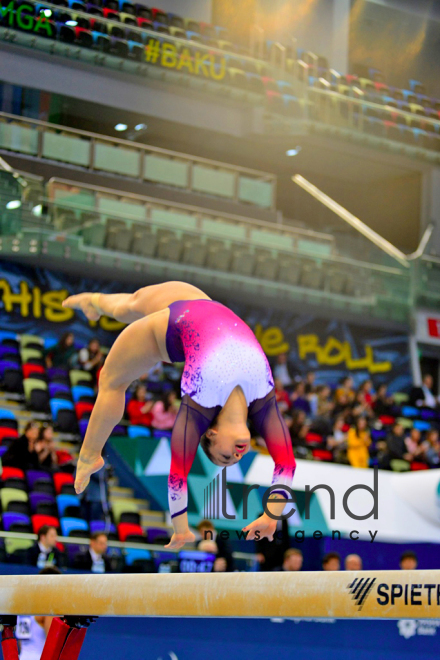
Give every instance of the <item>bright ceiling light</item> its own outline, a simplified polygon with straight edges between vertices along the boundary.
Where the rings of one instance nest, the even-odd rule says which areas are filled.
[[[21,206],[21,201],[19,200],[10,200],[6,205],[6,209],[10,210],[14,210],[20,208]]]
[[[52,16],[52,12],[51,10],[46,8],[47,9],[42,9],[41,12],[46,18],[50,18]]]
[[[32,208],[32,214],[35,216],[39,217],[43,214],[42,213],[43,208],[41,204],[37,205]]]
[[[145,130],[149,127],[146,124],[142,123],[135,125],[135,130],[138,131]]]
[[[121,123],[117,123],[119,124],[116,124],[114,128],[115,128],[116,131],[121,132],[127,130],[128,127],[127,124]]]
[[[76,27],[78,25],[77,21],[73,20],[70,20],[66,21],[65,25],[71,27]]]
[[[302,149],[301,146],[297,146],[293,149],[290,149],[286,151],[286,156],[291,157],[298,155]]]

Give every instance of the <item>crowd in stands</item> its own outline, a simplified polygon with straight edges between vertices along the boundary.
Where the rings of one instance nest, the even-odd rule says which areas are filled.
[[[440,445],[439,436],[440,414],[439,400],[432,391],[433,381],[430,375],[424,375],[422,387],[415,387],[409,395],[399,393],[397,398],[388,393],[387,386],[383,384],[374,389],[372,380],[367,379],[356,389],[351,376],[344,376],[334,389],[325,384],[315,385],[315,373],[309,372],[304,379],[291,377],[286,355],[282,354],[278,358],[273,370],[274,374],[277,400],[290,431],[295,455],[299,458],[332,461],[362,468],[377,466],[382,469],[402,471],[413,469],[434,468],[440,466]]]

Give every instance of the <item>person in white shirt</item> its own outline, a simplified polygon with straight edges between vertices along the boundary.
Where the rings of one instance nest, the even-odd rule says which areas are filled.
[[[288,387],[292,385],[292,379],[289,373],[288,366],[288,359],[286,353],[282,353],[277,356],[277,361],[273,371],[274,378],[280,380],[284,387]]]
[[[89,548],[84,552],[77,554],[74,560],[74,567],[78,569],[89,571],[93,573],[106,573],[111,572],[111,565],[110,561],[106,555],[108,544],[108,538],[106,534],[98,531],[91,535]]]
[[[17,616],[16,637],[19,643],[20,651],[19,656],[20,660],[40,660],[41,655],[44,647],[47,635],[53,619],[53,617],[47,616]],[[61,574],[61,571],[54,566],[49,566],[40,571],[40,575],[47,574]]]

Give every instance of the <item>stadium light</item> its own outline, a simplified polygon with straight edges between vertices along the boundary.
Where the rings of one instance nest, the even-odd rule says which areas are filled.
[[[300,175],[297,174],[292,177],[293,182],[311,195],[318,201],[335,213],[339,217],[346,222],[372,242],[383,251],[396,260],[402,265],[409,268],[410,266],[406,255],[388,241],[382,237],[355,216]]]
[[[19,200],[10,200],[6,205],[6,209],[9,210],[13,210],[17,209],[21,207],[21,201]]]
[[[128,127],[127,124],[121,123],[119,123],[114,126],[115,130],[119,132],[123,132],[123,131],[127,130]]]
[[[286,156],[291,157],[298,155],[302,149],[301,146],[297,146],[293,149],[290,149],[286,151]]]
[[[149,127],[147,125],[143,123],[139,123],[134,127],[135,131],[138,131],[145,130]]]

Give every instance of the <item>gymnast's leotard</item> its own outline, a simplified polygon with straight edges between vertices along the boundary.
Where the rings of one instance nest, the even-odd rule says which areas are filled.
[[[200,439],[225,404],[234,388],[239,385],[243,390],[248,406],[248,417],[263,438],[275,463],[272,485],[280,484],[280,489],[275,491],[290,497],[282,485],[291,486],[295,465],[290,435],[276,403],[272,373],[266,356],[250,327],[228,308],[218,302],[203,299],[173,302],[169,307],[170,314],[166,337],[166,346],[171,362],[185,362],[181,383],[182,403],[172,432],[171,447],[171,467],[168,482],[169,504],[172,518],[187,511],[187,477],[194,459]]]

